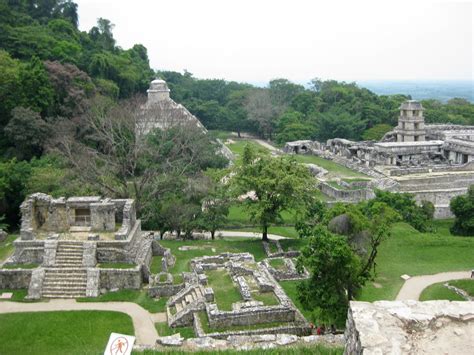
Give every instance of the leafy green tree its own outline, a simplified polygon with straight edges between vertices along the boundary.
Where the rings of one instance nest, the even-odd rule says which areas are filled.
[[[371,140],[378,141],[382,139],[385,134],[386,133],[394,129],[393,128],[393,127],[387,124],[378,124],[368,129],[363,133],[362,138],[365,140]]]
[[[306,266],[310,272],[310,278],[298,284],[298,297],[304,308],[315,311],[315,318],[327,324],[336,324],[342,327],[346,318],[349,300],[353,297],[355,290],[361,287],[361,281],[358,277],[361,269],[360,259],[352,251],[344,237],[332,234],[325,227],[317,226],[308,237],[308,244],[302,248],[300,257],[298,261],[298,267]]]
[[[375,203],[382,202],[386,204],[401,215],[402,219],[420,232],[426,232],[432,228],[431,222],[433,217],[434,207],[428,202],[423,202],[422,206],[418,206],[414,198],[414,194],[404,193],[394,193],[387,191],[378,190],[375,192],[376,197],[368,202],[369,208]]]
[[[47,123],[42,119],[38,113],[27,108],[17,107],[12,111],[12,117],[7,125],[4,129],[6,137],[11,141],[15,148],[15,153],[18,158],[28,160],[34,156],[42,155],[43,145],[50,134]]]
[[[361,134],[365,128],[365,122],[360,120],[359,115],[352,116],[348,113],[344,112],[340,113],[332,112],[318,114],[316,121],[316,132],[317,138],[321,141],[325,141],[334,138],[343,138],[356,140],[360,138]]]
[[[471,185],[466,195],[457,196],[451,200],[450,205],[451,210],[455,216],[455,220],[453,225],[451,228],[451,232],[457,235],[474,236],[474,185]]]
[[[250,214],[251,220],[259,224],[262,229],[262,240],[268,240],[268,226],[281,220],[281,212],[290,210],[295,211],[303,210],[308,200],[314,195],[315,187],[314,181],[307,168],[297,163],[294,159],[286,157],[272,157],[264,155],[257,155],[249,145],[244,148],[243,165],[235,168],[232,184],[235,197],[250,193],[250,197],[244,198],[243,205]]]
[[[25,198],[25,185],[31,173],[31,167],[26,161],[17,161],[15,158],[4,162],[0,162],[0,215],[5,215],[6,224],[7,222],[11,227],[17,226],[20,218],[19,207]]]

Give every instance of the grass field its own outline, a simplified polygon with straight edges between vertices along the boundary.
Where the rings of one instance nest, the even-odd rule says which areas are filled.
[[[459,280],[449,281],[449,284],[465,291],[466,291],[469,296],[474,297],[474,280],[472,279],[468,279],[464,280]]]
[[[115,292],[109,292],[94,298],[80,298],[76,300],[79,302],[130,302],[136,303],[141,306],[145,309],[152,313],[165,312],[166,298],[154,299],[148,296],[147,292],[143,290],[120,290]]]
[[[123,313],[99,311],[60,311],[56,312],[15,313],[7,314],[0,314],[0,354],[5,355],[44,355],[67,354],[71,355],[80,354],[102,354],[104,350],[111,332],[134,335],[134,330],[131,317]]]
[[[433,221],[437,231],[432,233],[420,233],[406,223],[396,223],[392,229],[392,236],[380,246],[377,261],[377,276],[374,283],[369,282],[357,298],[364,301],[385,300],[394,300],[404,281],[399,277],[405,273],[411,276],[433,274],[441,272],[470,270],[474,264],[474,238],[452,236],[449,231],[452,220]]]
[[[451,290],[444,286],[444,282],[440,283],[434,284],[424,289],[420,296],[420,301],[437,300],[465,301],[464,299],[455,292]]]
[[[136,267],[136,265],[135,264],[127,263],[101,263],[97,265],[100,268],[104,268],[123,269],[128,269]]]

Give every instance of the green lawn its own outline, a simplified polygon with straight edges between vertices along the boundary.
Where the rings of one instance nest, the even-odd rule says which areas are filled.
[[[298,295],[299,293],[297,289],[297,285],[303,281],[297,280],[293,280],[295,281],[280,281],[279,283],[284,290],[288,297],[292,300],[296,307],[300,310],[303,315],[308,321],[312,321],[312,316],[311,311],[309,311],[303,308],[303,307],[298,299]]]
[[[70,354],[102,354],[104,350],[111,332],[134,335],[134,330],[131,317],[123,313],[99,311],[59,311],[55,312],[43,312],[0,314],[0,354],[5,355],[30,354],[39,355]]]
[[[361,173],[352,170],[330,160],[325,159],[314,155],[292,155],[296,160],[301,163],[311,164],[315,164],[329,171],[329,176],[337,177],[335,176],[343,177],[368,178],[367,176]]]
[[[283,259],[269,259],[269,263],[274,269],[281,270],[287,269],[287,268],[285,264]]]
[[[13,252],[14,249],[13,242],[19,236],[16,234],[12,234],[7,236],[7,237],[4,241],[0,242],[0,262],[2,262],[8,258]]]
[[[6,269],[33,269],[38,267],[40,265],[36,263],[31,263],[29,264],[14,264],[4,265],[3,268]]]
[[[186,339],[195,337],[193,327],[181,327],[171,328],[169,327],[167,322],[162,322],[164,323],[155,323],[155,327],[160,337],[161,336],[168,336],[173,335],[179,332],[181,336]]]
[[[465,291],[469,294],[467,295],[474,297],[474,280],[472,279],[467,279],[463,280],[457,280],[449,281],[449,284]]]
[[[272,226],[268,228],[268,233],[270,234],[274,234],[283,236],[289,238],[299,238],[298,234],[294,227],[292,226]],[[236,229],[234,228],[226,229],[228,228],[224,228],[222,229],[229,230],[233,230],[238,232],[241,231],[246,231],[251,232],[262,233],[262,232],[261,228],[257,227],[243,227],[245,228],[240,228]]]
[[[231,138],[236,142],[231,144],[227,145],[230,150],[236,155],[236,164],[240,164],[244,150],[245,146],[248,145],[252,147],[258,152],[269,152],[269,150],[261,145],[253,141],[245,139]]]
[[[141,306],[145,309],[152,313],[165,312],[167,298],[156,299],[149,297],[147,292],[143,290],[118,290],[120,291],[106,293],[95,298],[94,297],[82,298],[77,299],[78,302],[122,302],[132,302],[136,303]]]
[[[278,305],[280,303],[279,302],[274,292],[252,292],[252,297],[257,301],[261,301],[266,306]]]
[[[444,286],[444,282],[440,283],[434,284],[424,289],[420,296],[420,301],[437,300],[465,301],[464,299],[455,292],[451,290]]]
[[[441,272],[470,270],[474,264],[474,238],[464,237],[457,237],[450,234],[449,230],[452,220],[433,221],[437,231],[433,233],[420,233],[406,223],[396,223],[392,229],[392,236],[381,244],[377,258],[377,276],[374,283],[369,282],[359,295],[358,299],[364,301],[387,300],[394,300],[404,281],[399,277],[405,273],[411,276],[440,273]]]
[[[232,311],[232,304],[237,302],[242,301],[242,297],[236,285],[234,284],[230,275],[226,269],[219,269],[217,270],[210,270],[206,271],[209,286],[213,288],[214,294],[214,300],[220,310],[227,311]]]
[[[250,215],[247,211],[242,204],[237,203],[232,205],[229,209],[229,213],[227,217],[227,225],[232,226],[251,226],[256,225],[250,221]],[[283,220],[282,224],[294,224],[295,220],[295,215],[294,211],[283,211],[281,216]]]

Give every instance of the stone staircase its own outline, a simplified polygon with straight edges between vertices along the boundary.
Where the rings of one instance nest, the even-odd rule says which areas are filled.
[[[42,287],[42,297],[47,298],[71,298],[86,297],[87,279],[87,269],[83,267],[83,258],[84,248],[82,242],[66,241],[60,241],[58,244],[54,266],[46,269]]]
[[[193,322],[193,313],[205,308],[205,299],[203,287],[199,285],[190,285],[168,300],[167,307],[168,325],[172,327],[188,325]]]

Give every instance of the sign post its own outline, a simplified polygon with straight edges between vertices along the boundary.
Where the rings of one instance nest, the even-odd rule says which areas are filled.
[[[103,355],[130,355],[135,341],[135,337],[133,336],[125,335],[117,333],[111,333],[110,337]]]

